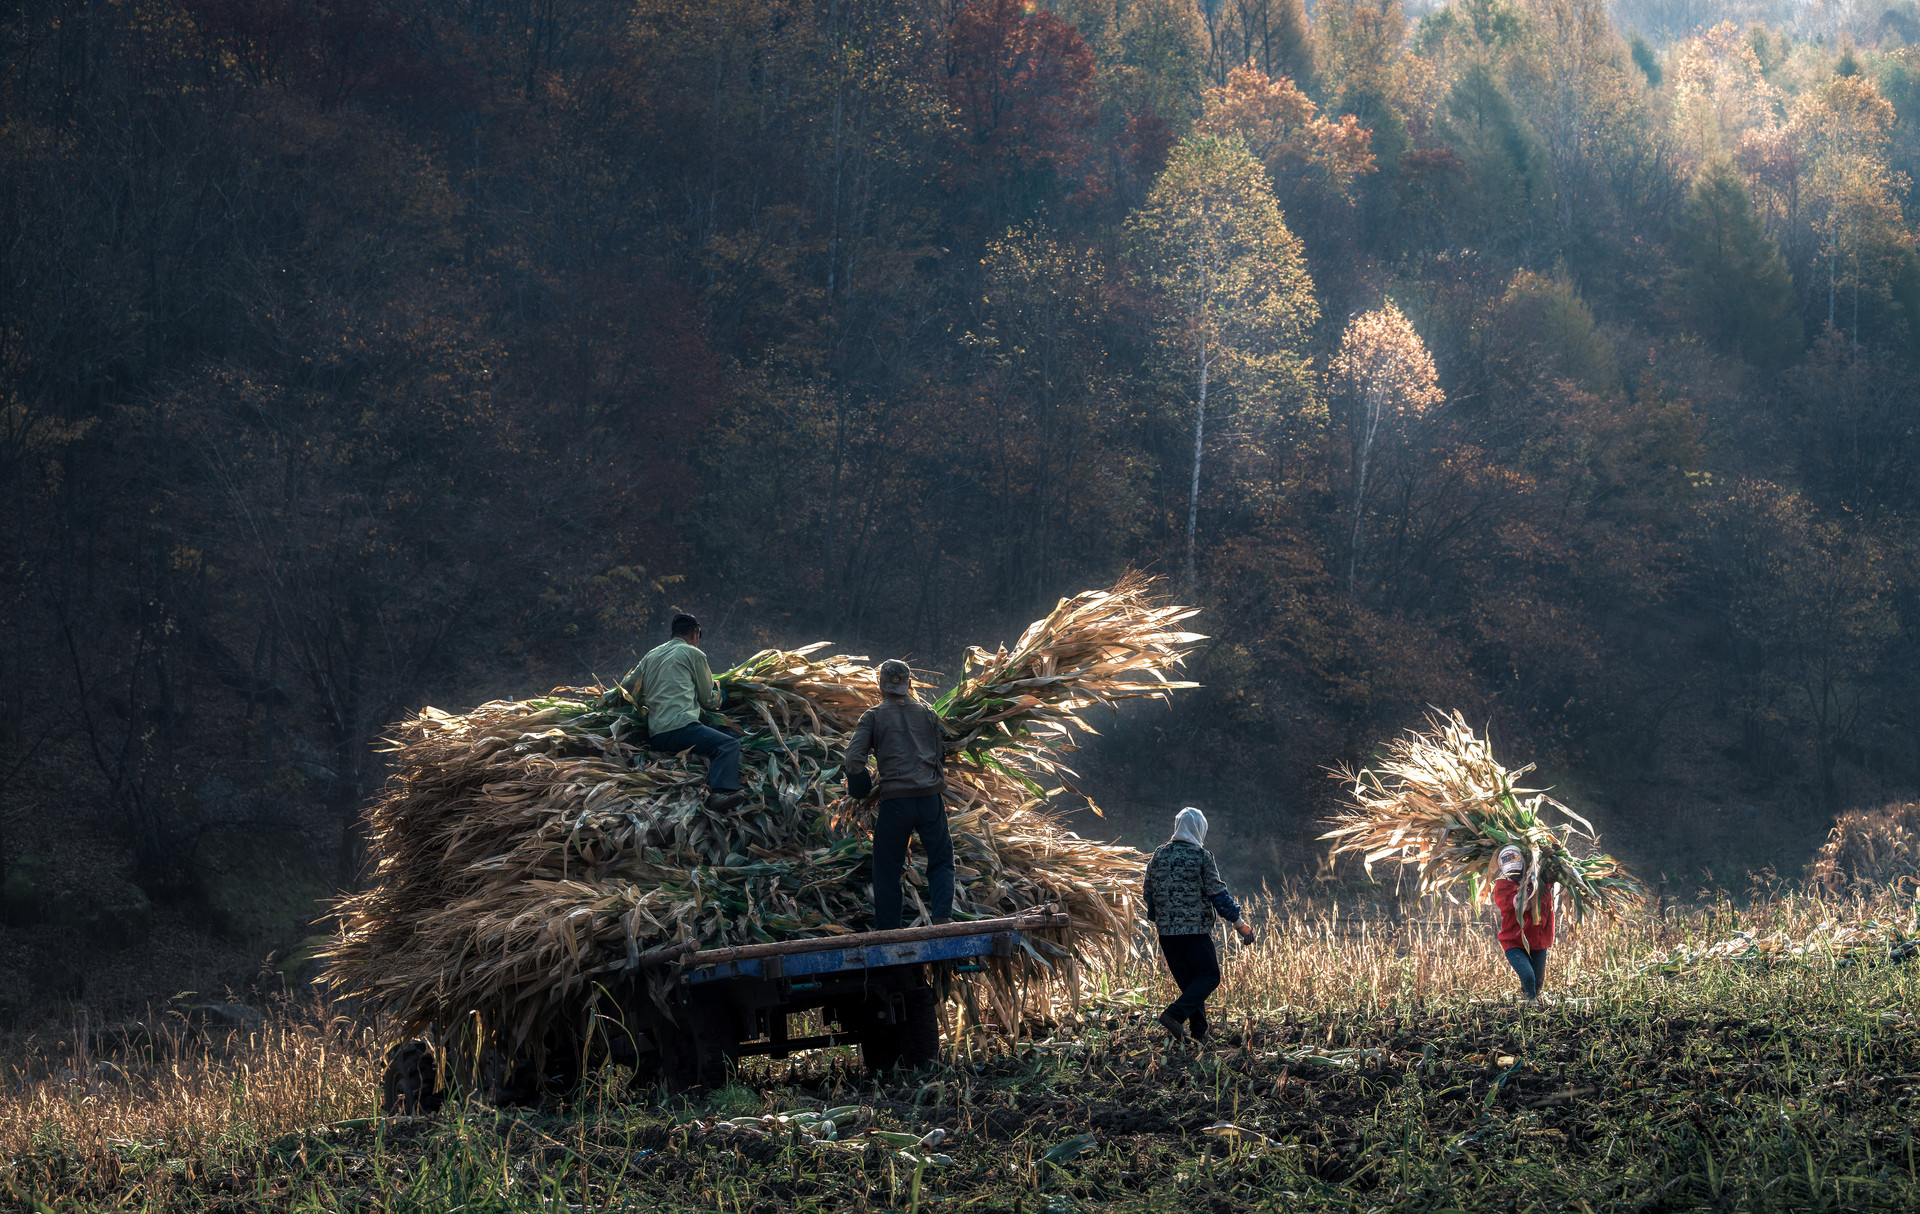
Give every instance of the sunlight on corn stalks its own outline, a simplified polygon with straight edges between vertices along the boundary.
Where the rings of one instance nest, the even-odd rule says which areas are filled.
[[[341,902],[342,933],[331,954],[331,980],[424,1034],[473,1024],[478,1040],[516,1054],[538,1045],[546,1028],[563,1016],[585,1024],[599,990],[622,983],[650,982],[657,994],[671,972],[647,959],[649,950],[691,942],[705,948],[845,933],[867,913],[873,803],[844,798],[841,759],[850,729],[878,696],[874,670],[863,657],[817,656],[817,647],[761,653],[717,677],[742,740],[745,805],[723,813],[707,809],[701,763],[645,750],[635,707],[620,690],[566,689],[540,700],[490,703],[459,717],[428,708],[394,730],[395,778],[367,815],[377,866],[371,887]],[[990,959],[959,982],[970,1016],[1004,1024],[1077,998],[1081,966],[1117,963],[1133,941],[1144,856],[1075,835],[1049,801],[1070,773],[1061,763],[1090,708],[1159,697],[1189,685],[1169,677],[1201,637],[1179,628],[1196,610],[1159,601],[1150,578],[1130,573],[1111,589],[1072,596],[1025,630],[1011,650],[971,650],[962,679],[936,706],[947,734],[950,815],[961,917],[993,918],[1053,903],[1068,914],[1071,926],[1032,934],[1039,955]],[[931,919],[919,882],[906,891],[912,923]]]
[[[1418,894],[1450,897],[1455,884],[1467,884],[1472,902],[1484,900],[1499,850],[1510,845],[1520,847],[1529,865],[1522,881],[1522,898],[1528,903],[1554,882],[1578,919],[1591,909],[1611,915],[1637,902],[1644,892],[1640,882],[1609,855],[1576,853],[1574,840],[1597,849],[1597,836],[1586,819],[1540,790],[1519,787],[1516,781],[1534,769],[1532,764],[1510,771],[1496,760],[1489,745],[1457,713],[1429,715],[1427,731],[1412,731],[1385,744],[1386,755],[1373,765],[1334,773],[1348,784],[1347,801],[1321,838],[1333,841],[1332,855],[1358,853],[1370,875],[1376,862],[1389,862],[1415,871]],[[1568,820],[1556,825],[1544,820],[1549,809]]]

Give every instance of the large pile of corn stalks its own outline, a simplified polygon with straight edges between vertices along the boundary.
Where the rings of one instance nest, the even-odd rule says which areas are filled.
[[[394,777],[366,814],[376,865],[370,887],[339,904],[340,934],[329,954],[332,984],[390,1013],[407,1033],[478,1029],[472,1044],[513,1054],[538,1045],[555,1015],[578,1013],[598,988],[626,981],[670,981],[647,953],[691,941],[705,948],[842,933],[868,913],[872,803],[847,800],[840,764],[848,732],[877,697],[875,670],[861,658],[818,655],[819,645],[796,651],[765,651],[719,676],[729,722],[743,733],[743,807],[723,814],[706,809],[703,761],[646,751],[632,705],[600,688],[561,689],[540,700],[489,703],[459,716],[429,708],[394,729]],[[1072,923],[1041,946],[1051,957],[997,960],[959,991],[974,1016],[1016,1026],[1023,1010],[1077,996],[1078,964],[1132,947],[1143,858],[1132,849],[1086,841],[1067,829],[1046,801],[1085,709],[1186,688],[1168,676],[1200,638],[1179,628],[1195,611],[1158,602],[1147,579],[1130,574],[1110,591],[1079,594],[1028,628],[1011,651],[971,651],[962,680],[936,705],[949,732],[949,817],[955,849],[959,917],[995,917],[1056,902]],[[908,914],[927,921],[920,874],[909,864]]]
[[[1840,814],[1825,844],[1819,849],[1809,867],[1809,877],[1831,892],[1850,890],[1867,891],[1920,880],[1920,801],[1892,802],[1874,809],[1851,809]]]
[[[1388,861],[1416,870],[1420,894],[1452,897],[1453,886],[1465,882],[1474,901],[1488,898],[1500,850],[1510,844],[1520,847],[1529,863],[1522,885],[1523,905],[1531,905],[1557,882],[1578,919],[1591,909],[1611,915],[1641,899],[1644,887],[1623,866],[1606,854],[1578,855],[1569,844],[1577,838],[1594,847],[1598,839],[1588,821],[1542,791],[1519,787],[1515,781],[1534,769],[1532,764],[1510,772],[1495,759],[1490,748],[1458,714],[1429,716],[1427,732],[1413,731],[1388,743],[1384,760],[1370,767],[1333,773],[1348,785],[1347,802],[1321,837],[1333,841],[1331,856],[1359,852],[1370,876],[1375,862]],[[1554,826],[1542,815],[1551,808],[1568,820]]]

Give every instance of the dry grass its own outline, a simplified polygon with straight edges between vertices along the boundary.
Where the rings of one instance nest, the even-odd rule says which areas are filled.
[[[116,1194],[161,1208],[201,1208],[185,1199],[209,1184],[252,1195],[237,1208],[276,1208],[300,1170],[315,1126],[350,1136],[374,1114],[383,1033],[345,1020],[284,1012],[255,1032],[209,1039],[167,1020],[155,1038],[111,1055],[47,1039],[17,1044],[0,1111],[0,1172],[23,1203],[29,1191],[105,1205]],[[1325,1042],[1361,1042],[1382,1025],[1487,1023],[1485,1016],[1508,1016],[1515,985],[1479,912],[1447,904],[1413,909],[1401,920],[1356,916],[1331,900],[1251,898],[1261,933],[1252,947],[1227,946],[1216,1020],[1253,1035],[1264,1025],[1324,1025]],[[1646,970],[1641,962],[1683,944],[1718,941],[1737,929],[1811,935],[1824,924],[1880,921],[1912,913],[1910,891],[1841,897],[1815,892],[1784,894],[1737,910],[1730,902],[1585,924],[1556,941],[1548,986],[1570,1015],[1593,1003],[1623,1022],[1683,999],[1734,1010],[1806,985],[1793,974],[1819,974],[1823,989],[1836,974],[1831,958],[1786,959],[1784,965],[1704,965],[1677,979]],[[1089,974],[1088,1020],[1061,1028],[1062,1039],[1098,1040],[1102,1025],[1144,1024],[1173,990],[1156,965],[1130,961]],[[780,1064],[759,1060],[741,1074],[759,1090],[831,1081],[835,1088],[853,1073],[843,1056],[823,1052]],[[953,1045],[953,1064],[982,1074],[1026,1056],[1017,1041],[977,1035]],[[1905,1007],[1897,990],[1862,987],[1866,1007]],[[1892,982],[1911,996],[1911,966],[1881,966]],[[671,1105],[651,1107],[636,1116],[671,1119]],[[423,1208],[403,1202],[371,1208]]]
[[[282,1136],[374,1113],[378,1098],[380,1043],[377,1031],[342,1017],[287,1008],[252,1030],[213,1033],[191,1030],[178,1015],[150,1015],[146,1029],[103,1035],[80,1027],[62,1037],[29,1039],[14,1044],[0,1101],[0,1153],[9,1163],[0,1176],[17,1180],[62,1173],[108,1189],[155,1170],[199,1176],[253,1154]]]
[[[1517,981],[1503,958],[1488,909],[1435,900],[1407,905],[1397,918],[1344,909],[1338,899],[1290,890],[1279,897],[1267,892],[1249,899],[1246,908],[1262,930],[1245,947],[1224,929],[1215,934],[1224,978],[1211,1003],[1234,1015],[1264,1015],[1287,1009],[1322,1014],[1370,1014],[1471,1002],[1507,1002],[1517,994]],[[1677,948],[1714,946],[1741,932],[1777,939],[1822,940],[1840,929],[1859,934],[1891,921],[1911,923],[1918,907],[1906,889],[1865,888],[1854,894],[1837,894],[1815,887],[1756,899],[1742,909],[1724,898],[1704,905],[1560,924],[1549,957],[1548,992],[1566,998],[1616,997],[1625,985],[1637,987],[1661,982],[1647,962],[1668,960]],[[1096,997],[1170,1002],[1177,993],[1154,951],[1146,950],[1124,965],[1095,973]],[[1752,960],[1794,961],[1783,955]]]

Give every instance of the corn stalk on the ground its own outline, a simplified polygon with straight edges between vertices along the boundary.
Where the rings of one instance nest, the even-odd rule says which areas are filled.
[[[1490,746],[1458,714],[1429,716],[1427,732],[1412,731],[1387,743],[1383,760],[1357,770],[1341,769],[1333,774],[1348,784],[1347,801],[1321,838],[1333,841],[1331,855],[1359,853],[1370,876],[1374,863],[1388,861],[1416,871],[1420,894],[1452,897],[1453,886],[1465,882],[1475,902],[1488,897],[1500,849],[1513,844],[1523,851],[1529,867],[1521,882],[1523,905],[1531,906],[1557,882],[1577,918],[1594,909],[1610,915],[1642,898],[1643,886],[1621,865],[1607,854],[1578,855],[1570,845],[1576,838],[1592,848],[1598,844],[1590,822],[1542,791],[1520,787],[1516,781],[1534,769],[1532,764],[1510,772],[1495,759]],[[1543,818],[1550,808],[1568,820],[1556,825]]]
[[[1762,966],[1800,964],[1828,964],[1844,966],[1882,962],[1903,962],[1920,955],[1920,902],[1915,902],[1904,919],[1894,916],[1858,920],[1850,923],[1828,918],[1802,933],[1784,929],[1764,934],[1757,930],[1736,930],[1729,937],[1714,943],[1685,942],[1643,959],[1639,970],[1673,976],[1688,974],[1713,963],[1741,963]]]
[[[730,725],[742,732],[744,806],[722,814],[706,809],[703,762],[645,750],[634,707],[600,688],[560,689],[538,700],[491,702],[459,716],[428,708],[394,728],[394,777],[366,814],[376,864],[370,887],[339,902],[339,934],[328,955],[331,982],[394,1016],[404,1032],[472,1031],[471,1044],[513,1054],[538,1045],[555,1016],[588,1006],[596,989],[623,982],[668,980],[642,960],[651,948],[691,941],[705,948],[842,933],[870,911],[870,836],[875,803],[847,800],[840,763],[848,733],[877,697],[875,670],[862,658],[820,655],[821,646],[762,652],[718,676]],[[1157,602],[1148,579],[1130,574],[1109,591],[1078,594],[1029,627],[1011,651],[971,651],[962,680],[937,704],[949,738],[949,802],[959,917],[998,917],[1053,901],[1072,921],[1039,941],[1046,958],[996,959],[958,991],[970,1015],[1012,1027],[1026,1011],[1077,998],[1081,962],[1115,958],[1133,945],[1144,859],[1136,850],[1089,841],[1068,830],[1046,798],[1088,707],[1164,696],[1186,684],[1168,677],[1200,638],[1179,628],[1195,610]],[[909,863],[908,916],[925,922],[924,879]]]

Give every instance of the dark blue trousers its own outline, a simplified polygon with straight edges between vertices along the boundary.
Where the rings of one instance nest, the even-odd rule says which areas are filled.
[[[1205,1038],[1209,1029],[1204,1003],[1222,980],[1212,933],[1195,934],[1161,935],[1158,940],[1169,971],[1181,991],[1179,998],[1165,1010],[1176,1019],[1189,1024],[1189,1033],[1196,1038]]]
[[[1505,955],[1520,980],[1524,996],[1529,999],[1536,998],[1544,982],[1548,949],[1524,950],[1516,947],[1505,949]]]
[[[933,919],[952,917],[955,879],[952,843],[942,795],[886,799],[880,802],[874,835],[872,859],[874,902],[874,931],[900,928],[902,916],[901,878],[910,835],[917,834],[926,857],[929,890],[928,909]]]
[[[697,721],[662,734],[652,734],[648,743],[652,750],[675,754],[690,749],[709,760],[708,787],[717,792],[734,792],[740,788],[739,774],[741,746],[738,734],[709,727]]]

